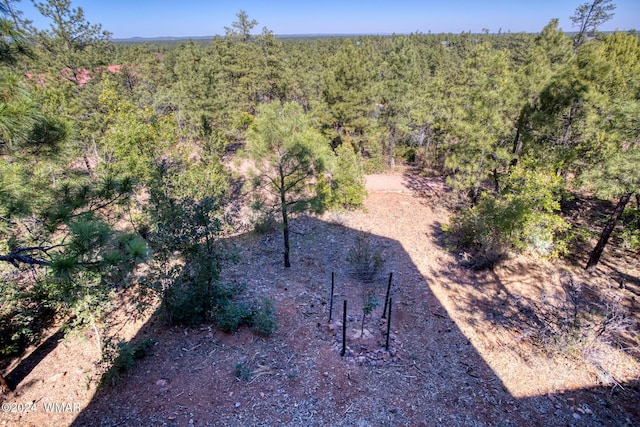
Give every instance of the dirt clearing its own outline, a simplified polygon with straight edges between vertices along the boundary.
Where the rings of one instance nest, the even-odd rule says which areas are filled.
[[[230,241],[241,262],[224,266],[222,281],[245,284],[250,298],[272,297],[276,303],[280,328],[271,338],[259,338],[246,329],[228,336],[207,323],[196,328],[168,328],[155,319],[126,323],[122,332],[138,339],[151,336],[156,342],[148,356],[138,362],[116,386],[96,389],[87,379],[98,355],[92,337],[67,339],[53,349],[21,382],[7,402],[37,402],[37,410],[29,413],[3,413],[0,424],[8,425],[247,426],[318,426],[449,425],[453,426],[510,425],[637,425],[640,421],[637,405],[640,368],[633,351],[593,345],[588,363],[569,352],[553,356],[538,350],[534,340],[537,322],[545,322],[541,309],[563,290],[568,277],[583,288],[587,282],[623,298],[637,317],[634,295],[623,288],[607,286],[609,270],[602,269],[591,278],[577,269],[516,258],[494,271],[474,272],[459,266],[458,255],[445,250],[441,226],[449,217],[442,200],[447,197],[445,182],[401,172],[367,177],[369,196],[362,211],[294,219],[291,269],[282,267],[282,243],[279,231],[261,235],[241,234]],[[382,303],[367,317],[362,335],[362,287],[347,258],[357,238],[365,239],[385,259],[376,281],[376,292],[383,300],[389,273],[393,272],[390,352],[385,351],[386,320],[382,318]],[[45,413],[42,403],[46,401],[78,402],[82,409],[80,413]],[[342,304],[348,301],[347,355],[340,357]],[[331,272],[337,280],[332,324],[328,322]]]

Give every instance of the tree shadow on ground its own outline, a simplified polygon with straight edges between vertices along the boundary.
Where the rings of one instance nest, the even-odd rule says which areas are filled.
[[[232,336],[218,331],[211,322],[191,328],[166,326],[155,314],[139,332],[132,343],[152,337],[157,343],[145,359],[139,361],[116,385],[101,388],[73,422],[74,426],[224,425],[233,426],[258,425],[322,426],[327,425],[572,425],[581,414],[584,425],[624,425],[627,419],[638,421],[638,414],[620,403],[632,387],[619,392],[606,387],[516,399],[461,330],[431,288],[432,284],[398,240],[307,217],[295,219],[292,243],[292,268],[286,270],[281,264],[282,239],[278,230],[261,236],[251,233],[235,237],[228,242],[237,248],[240,263],[224,266],[221,281],[245,284],[249,298],[273,297],[281,326],[271,338],[257,337],[244,328]],[[371,336],[358,337],[362,316],[361,285],[347,259],[355,240],[363,234],[374,250],[386,260],[378,275],[377,296],[383,301],[389,272],[394,272],[391,353],[384,352],[385,322],[382,318],[382,304],[367,316],[365,327]],[[518,310],[527,308],[528,301],[519,301],[499,282],[500,298],[465,302],[471,310],[478,310],[501,327],[517,324],[528,319]],[[332,271],[335,277],[334,318],[341,318],[341,301],[348,300],[347,355],[341,358],[340,327],[328,327],[329,291]],[[437,280],[449,273],[445,264],[435,274]],[[436,240],[443,242],[441,233],[434,230]],[[517,307],[505,313],[503,305]],[[489,290],[489,282],[479,284]],[[53,413],[51,425],[56,425]]]
[[[593,236],[589,238],[577,238],[573,239],[567,260],[574,265],[584,267],[605,224],[609,219],[614,209],[614,204],[609,201],[600,200],[594,197],[583,197],[575,195],[570,199],[562,202],[562,213],[571,224],[589,232]],[[624,248],[619,233],[622,224],[618,224],[611,237],[597,268],[636,295],[640,297],[640,282],[638,253]]]
[[[59,342],[63,339],[65,335],[63,329],[59,329],[41,343],[30,353],[25,357],[19,360],[15,367],[12,368],[5,377],[7,383],[11,390],[15,390],[18,384],[20,384],[41,361],[56,348]]]
[[[574,278],[568,271],[562,271],[557,274],[558,285],[546,282],[550,277],[533,263],[526,263],[518,259],[509,259],[500,264],[500,275],[493,268],[482,271],[466,270],[466,274],[454,274],[449,270],[443,269],[435,275],[449,278],[449,290],[460,302],[456,307],[464,313],[468,323],[486,331],[503,330],[519,342],[529,344],[524,346],[514,345],[510,350],[526,363],[531,363],[533,353],[544,354],[554,358],[565,358],[584,357],[599,371],[602,386],[564,392],[548,396],[555,404],[554,414],[562,405],[569,405],[575,416],[575,421],[584,419],[586,414],[591,422],[596,419],[604,425],[630,425],[632,420],[639,420],[640,413],[635,403],[640,396],[637,380],[620,385],[592,355],[596,352],[594,343],[602,342],[613,347],[627,349],[626,354],[640,362],[640,323],[634,315],[637,310],[633,298],[629,299],[633,306],[622,306],[620,299],[607,291],[600,290],[597,285]],[[432,230],[432,240],[446,250],[447,242],[440,223],[434,223]],[[457,255],[458,265],[465,265],[464,252]],[[585,407],[575,406],[574,402],[583,402]],[[596,408],[602,410],[595,418]],[[529,401],[536,398],[527,398],[520,401]]]
[[[246,234],[232,239],[239,251],[241,264],[227,266],[221,280],[245,284],[253,298],[273,297],[278,311],[280,328],[271,338],[261,339],[244,330],[232,335],[224,334],[207,325],[193,329],[157,327],[141,330],[140,337],[154,335],[158,342],[150,356],[138,364],[117,386],[101,389],[73,425],[148,425],[155,424],[182,425],[193,419],[195,425],[210,423],[221,425],[353,425],[362,424],[427,425],[437,418],[451,425],[507,421],[519,425],[536,413],[531,407],[509,413],[499,402],[515,402],[504,389],[499,380],[448,316],[409,256],[398,241],[303,216],[295,221],[292,245],[292,269],[281,267],[281,237],[278,231],[265,235]],[[365,327],[370,336],[359,337],[362,315],[362,299],[359,282],[347,261],[349,249],[363,234],[371,247],[386,260],[378,276],[377,296],[383,302],[389,271],[394,272],[391,353],[384,352],[382,304],[367,316]],[[333,319],[342,319],[342,301],[348,301],[347,354],[342,358],[340,328],[328,328],[329,286],[332,271],[336,282]],[[254,373],[248,381],[236,378],[237,371]]]

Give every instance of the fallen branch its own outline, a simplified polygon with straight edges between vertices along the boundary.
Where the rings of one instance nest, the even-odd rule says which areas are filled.
[[[0,261],[8,262],[18,269],[20,264],[26,264],[31,266],[36,265],[50,265],[50,262],[35,257],[35,256],[28,254],[24,254],[27,252],[41,252],[48,255],[48,251],[63,245],[53,245],[51,246],[38,246],[15,248],[11,253],[4,255],[0,255]]]
[[[18,269],[20,264],[27,264],[31,266],[36,265],[47,265],[51,264],[47,261],[37,259],[32,256],[28,255],[21,255],[17,253],[12,253],[5,255],[0,255],[0,261],[4,261],[9,263]]]
[[[413,367],[422,375],[426,378],[428,378],[427,374],[420,369],[416,364],[414,360],[413,365]]]
[[[265,375],[269,375],[274,374],[274,372],[270,367],[262,365],[259,365],[257,369],[253,371],[254,376],[248,384],[250,384],[255,381],[258,377]]]

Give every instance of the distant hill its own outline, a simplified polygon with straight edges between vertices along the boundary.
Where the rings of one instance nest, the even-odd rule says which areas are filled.
[[[172,36],[146,37],[116,38],[111,40],[114,42],[126,44],[143,43],[167,43],[171,44],[178,43],[190,40],[197,41],[208,41],[214,38],[215,34],[210,36],[180,36],[176,37]],[[354,33],[350,34],[346,33],[336,33],[334,34],[284,34],[276,35],[276,37],[283,39],[310,39],[342,37],[377,36],[389,36],[395,33]],[[571,36],[575,35],[575,31],[566,31],[567,35]],[[613,31],[602,31],[603,34],[613,33]],[[512,34],[509,32],[505,32],[504,35]],[[493,33],[491,35],[497,35],[499,34]],[[631,30],[630,32],[635,32],[635,30]]]
[[[178,42],[190,40],[210,40],[215,36],[198,36],[188,37],[186,36],[182,37],[162,36],[157,37],[142,37],[120,38],[115,38],[111,40],[115,43],[137,43],[172,42]]]
[[[116,38],[111,40],[115,43],[122,43],[126,44],[131,43],[175,43],[190,40],[198,41],[201,40],[211,40],[216,36],[212,35],[210,36],[195,36],[191,37],[187,36],[180,36],[176,37],[172,36],[146,37]],[[342,37],[352,37],[378,35],[392,35],[392,33],[360,34],[348,34],[290,34],[276,35],[276,37],[283,39],[323,38]]]

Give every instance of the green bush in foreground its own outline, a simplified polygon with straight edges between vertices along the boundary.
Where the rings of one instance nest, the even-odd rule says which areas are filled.
[[[278,328],[278,324],[276,314],[276,310],[273,301],[267,299],[256,309],[252,312],[251,328],[254,333],[261,336],[271,336]]]
[[[149,338],[134,344],[123,341],[115,341],[110,339],[105,342],[102,359],[97,364],[106,368],[106,370],[102,376],[100,382],[101,386],[109,384],[115,385],[124,374],[133,368],[137,360],[145,358],[149,350],[156,342]]]
[[[483,193],[475,206],[456,215],[449,226],[444,228],[453,244],[457,247],[469,250],[472,256],[469,266],[476,269],[489,268],[499,262],[508,251],[527,253],[543,257],[554,257],[566,252],[566,243],[563,234],[570,226],[556,213],[560,208],[559,201],[562,189],[562,180],[553,174],[530,170],[519,166],[507,177],[506,184],[502,192],[496,195]]]

